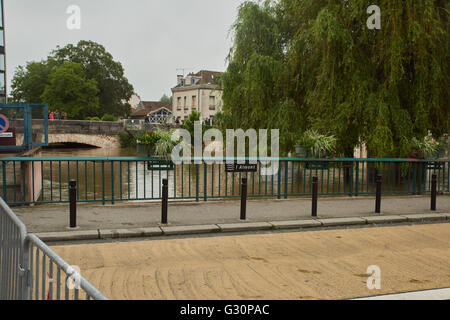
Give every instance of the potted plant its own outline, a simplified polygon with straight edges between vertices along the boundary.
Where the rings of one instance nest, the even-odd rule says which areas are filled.
[[[147,131],[137,138],[137,151],[139,156],[144,157],[152,157],[154,154],[155,150],[155,146],[159,139],[159,135],[155,132]]]
[[[443,151],[445,155],[445,150],[442,144],[437,141],[431,136],[427,136],[420,140],[416,138],[413,138],[411,144],[411,157],[415,159],[436,159],[440,157]]]
[[[170,159],[172,151],[176,144],[176,142],[172,141],[173,130],[170,131],[158,129],[159,130],[144,132],[137,140],[137,150],[139,156],[148,157],[155,157],[159,158]]]
[[[310,136],[304,135],[303,135],[297,140],[295,148],[297,156],[301,158],[308,158],[310,155],[311,150],[314,144],[313,141]]]
[[[320,134],[314,130],[308,130],[301,136],[297,142],[296,150],[299,157],[304,157],[325,158],[335,154],[335,151],[337,140],[334,136],[328,136]]]

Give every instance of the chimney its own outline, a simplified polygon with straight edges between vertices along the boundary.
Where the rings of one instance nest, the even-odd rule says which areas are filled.
[[[192,76],[190,75],[189,74],[186,78],[186,85],[191,85],[192,83]]]
[[[177,75],[177,85],[181,85],[182,84],[183,76],[184,75]]]

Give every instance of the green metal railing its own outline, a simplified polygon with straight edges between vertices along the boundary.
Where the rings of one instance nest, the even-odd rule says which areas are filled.
[[[375,179],[378,174],[383,175],[383,194],[405,194],[420,195],[430,191],[432,173],[438,176],[438,189],[440,193],[450,192],[450,181],[449,161],[421,161],[402,159],[335,159],[319,160],[288,158],[279,158],[279,170],[269,169],[270,176],[261,175],[264,166],[258,165],[258,173],[226,173],[225,163],[206,164],[205,162],[195,163],[196,159],[184,164],[177,165],[153,158],[136,158],[132,157],[116,158],[77,158],[44,157],[40,158],[2,158],[2,170],[0,195],[11,205],[18,205],[42,203],[65,203],[69,201],[69,180],[77,180],[77,201],[82,202],[114,203],[120,201],[161,200],[163,179],[169,179],[169,199],[203,200],[240,197],[240,185],[243,177],[248,177],[248,197],[257,197],[284,199],[289,197],[308,196],[312,193],[312,176],[319,177],[319,195],[339,195],[354,196],[375,194]]]

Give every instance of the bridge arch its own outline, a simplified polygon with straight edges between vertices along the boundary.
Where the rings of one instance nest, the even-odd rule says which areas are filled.
[[[49,144],[72,143],[88,145],[100,148],[115,148],[120,147],[120,142],[117,136],[100,135],[82,134],[56,133],[58,134],[52,133],[54,134],[49,134],[48,139]]]

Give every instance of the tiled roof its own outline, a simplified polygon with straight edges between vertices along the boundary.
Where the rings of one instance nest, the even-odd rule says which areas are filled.
[[[223,73],[221,72],[211,71],[205,70],[201,70],[201,71],[194,75],[194,76],[201,77],[200,82],[199,80],[198,84],[208,84],[217,85],[218,83],[217,78]]]
[[[162,108],[165,108],[171,111],[172,111],[172,103],[170,102],[150,101],[142,101],[144,108],[131,114],[132,118],[133,117],[145,116],[152,112],[156,111]]]
[[[218,77],[224,73],[221,72],[205,70],[202,70],[195,74],[191,72],[188,76],[194,77],[192,78],[197,79],[198,79],[194,84],[188,85],[183,86],[180,84],[174,87],[173,89],[182,88],[188,88],[191,86],[216,86],[219,84],[218,81]]]

